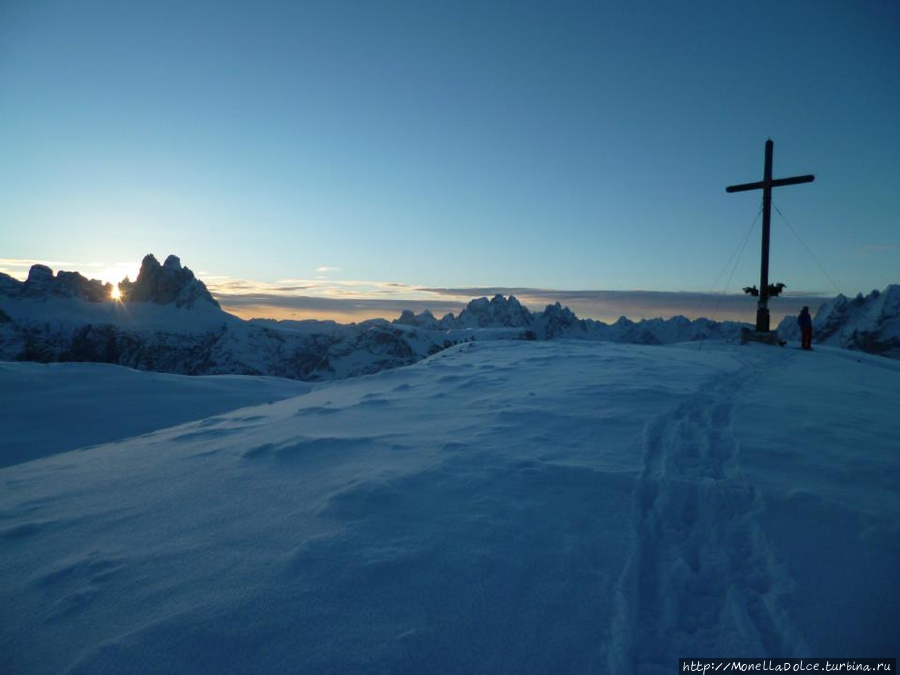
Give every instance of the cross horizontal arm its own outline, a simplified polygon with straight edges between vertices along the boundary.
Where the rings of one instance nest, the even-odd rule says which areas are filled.
[[[745,184],[734,185],[726,187],[726,192],[731,193],[752,190],[765,188],[766,183],[765,181],[756,182]]]
[[[806,175],[780,179],[774,179],[770,181],[762,181],[744,184],[734,185],[726,187],[726,192],[731,193],[766,188],[767,186],[771,188],[789,185],[811,182],[815,179],[815,175]]]
[[[814,181],[815,177],[814,175],[805,175],[801,176],[798,176],[780,179],[775,179],[771,181],[771,187],[777,187],[798,184],[812,182]]]

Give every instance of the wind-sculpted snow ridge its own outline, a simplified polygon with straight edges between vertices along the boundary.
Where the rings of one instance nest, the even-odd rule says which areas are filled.
[[[820,306],[813,320],[814,338],[815,343],[887,356],[900,359],[900,285],[892,284],[883,291],[873,290],[867,297],[860,294],[851,300],[841,294]],[[787,317],[779,324],[778,331],[785,339],[797,340],[800,332],[794,317]]]

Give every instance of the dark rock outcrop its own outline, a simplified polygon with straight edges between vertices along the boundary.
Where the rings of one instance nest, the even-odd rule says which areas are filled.
[[[161,266],[153,254],[149,254],[144,257],[137,279],[133,282],[126,279],[118,285],[124,302],[152,302],[158,304],[173,304],[177,307],[189,308],[203,302],[219,307],[218,303],[209,292],[203,282],[197,279],[189,268],[182,266],[178,257],[170,254]]]
[[[45,265],[38,264],[31,266],[26,282],[21,282],[5,274],[0,274],[0,295],[8,297],[18,297],[41,300],[53,298],[76,298],[93,302],[102,302],[110,299],[113,288],[111,284],[92,279],[88,279],[77,272],[69,272],[61,271],[54,276],[54,271]]]

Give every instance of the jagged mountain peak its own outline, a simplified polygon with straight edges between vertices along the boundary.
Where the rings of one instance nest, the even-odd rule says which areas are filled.
[[[542,337],[549,339],[568,334],[587,331],[587,324],[576,316],[568,307],[563,307],[558,301],[554,304],[546,306],[544,312],[534,315],[535,326],[539,327]]]
[[[472,300],[456,319],[457,325],[461,327],[504,327],[531,328],[534,318],[532,313],[519,302],[514,295],[504,296],[498,293],[489,300],[485,297]]]
[[[174,254],[170,254],[165,260],[162,266],[167,269],[178,270],[182,269],[180,258]]]
[[[177,307],[192,308],[197,303],[208,303],[218,308],[219,304],[211,295],[203,282],[196,278],[193,272],[187,267],[182,266],[179,257],[170,254],[161,265],[152,252],[144,257],[136,280],[132,282],[126,279],[118,285],[125,302],[152,302],[158,304],[173,304]]]
[[[430,310],[425,310],[417,315],[412,311],[407,309],[402,311],[401,316],[393,323],[429,330],[439,330],[444,320],[453,321],[453,314],[448,314],[444,319],[439,322]]]

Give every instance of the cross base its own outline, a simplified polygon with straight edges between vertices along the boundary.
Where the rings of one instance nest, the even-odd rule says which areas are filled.
[[[783,346],[787,343],[784,340],[780,339],[776,331],[755,331],[745,328],[741,330],[741,344],[745,345],[750,342],[762,343],[777,346]]]
[[[767,307],[758,307],[756,321],[756,332],[769,332],[770,328],[770,315]]]

